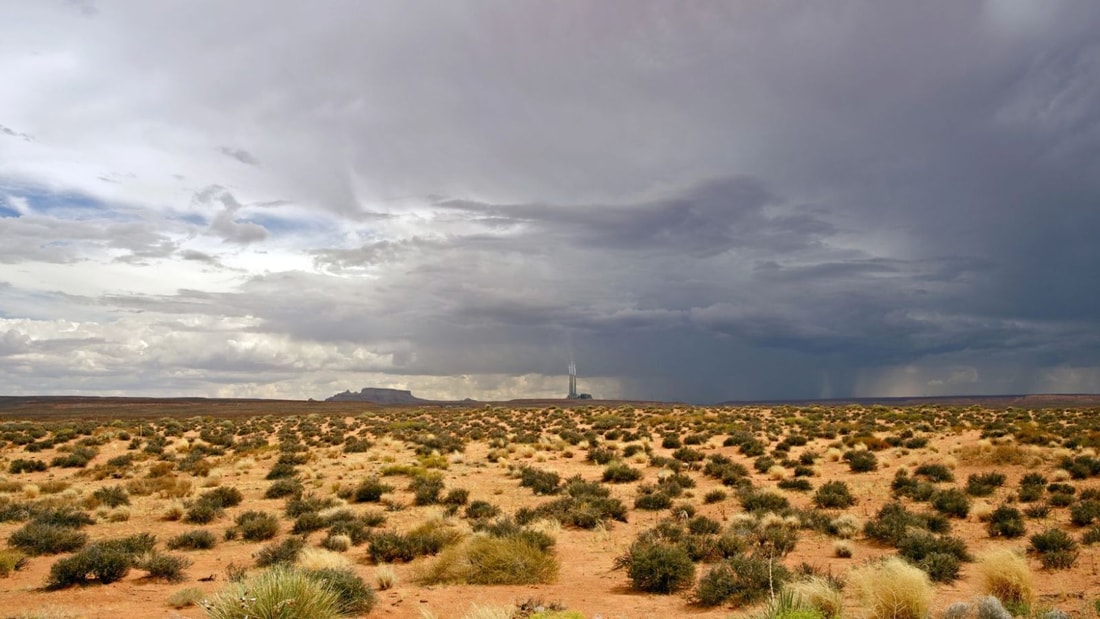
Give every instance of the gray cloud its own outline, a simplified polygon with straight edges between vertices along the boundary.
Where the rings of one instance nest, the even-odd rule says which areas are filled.
[[[113,6],[88,19],[37,5],[4,7],[0,24],[35,24],[39,39],[0,25],[0,70],[19,77],[5,122],[35,136],[35,141],[0,140],[1,174],[37,192],[13,191],[0,220],[0,262],[23,268],[0,293],[1,319],[0,331],[29,337],[4,343],[8,367],[26,385],[64,374],[63,358],[83,351],[81,375],[101,389],[128,389],[135,375],[160,388],[324,396],[307,389],[356,388],[355,377],[464,397],[469,387],[520,396],[523,389],[549,389],[570,358],[610,394],[695,400],[1080,389],[1099,385],[1100,247],[1092,239],[1100,224],[1100,8],[1079,2],[936,2],[887,7],[859,0],[809,6],[769,3],[675,5],[620,0],[572,4],[407,3],[338,1],[327,6],[249,1]],[[30,316],[33,300],[81,283],[83,303]],[[74,337],[57,318],[68,311],[89,332]],[[82,270],[110,264],[118,282]],[[75,69],[42,59],[80,58]]]
[[[259,165],[258,159],[248,151],[243,149],[223,146],[218,149],[221,153],[241,163],[254,166]]]

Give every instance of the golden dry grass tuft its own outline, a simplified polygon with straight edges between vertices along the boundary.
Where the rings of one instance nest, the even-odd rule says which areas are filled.
[[[852,571],[848,580],[855,586],[869,619],[925,619],[928,615],[934,591],[932,583],[926,573],[897,557],[891,557],[877,563],[871,563]]]
[[[979,556],[977,565],[983,592],[990,594],[1005,602],[1023,605],[1029,605],[1034,597],[1034,590],[1032,574],[1025,557],[1020,553],[1009,548],[996,548]]]

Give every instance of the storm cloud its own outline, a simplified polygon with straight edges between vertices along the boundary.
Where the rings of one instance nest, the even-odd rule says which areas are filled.
[[[317,397],[365,386],[403,387],[430,398],[562,396],[566,364],[578,363],[582,388],[598,396],[695,401],[862,396],[1100,391],[1100,107],[1100,8],[1081,2],[998,0],[891,5],[856,0],[806,5],[750,2],[673,4],[622,0],[569,3],[450,2],[432,6],[403,2],[179,2],[155,3],[42,2],[0,7],[0,69],[9,81],[0,103],[0,392]]]

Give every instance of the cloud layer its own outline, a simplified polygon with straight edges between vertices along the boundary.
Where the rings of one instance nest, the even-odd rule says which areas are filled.
[[[0,71],[8,81],[0,105],[0,392],[317,397],[369,385],[411,388],[427,398],[562,396],[566,363],[578,362],[582,388],[599,396],[689,400],[1100,391],[1100,244],[1100,10],[1087,3],[1015,0],[890,6],[853,0],[812,7],[770,3],[694,4],[624,1],[561,4],[334,2],[321,7],[294,2],[193,0],[156,4],[46,2],[0,7]]]

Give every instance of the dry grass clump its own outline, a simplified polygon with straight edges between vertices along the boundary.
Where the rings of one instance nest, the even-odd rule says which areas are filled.
[[[306,570],[337,569],[347,569],[350,565],[350,561],[343,555],[337,552],[321,548],[311,547],[306,547],[301,551],[296,562],[299,567]]]
[[[978,559],[978,566],[983,591],[1005,602],[1022,605],[1030,605],[1034,595],[1032,576],[1025,557],[1009,548],[997,548],[982,554]]]
[[[559,564],[551,549],[543,549],[518,536],[494,537],[475,535],[461,544],[448,547],[431,563],[418,570],[417,579],[423,584],[536,584],[553,582],[557,578]]]
[[[375,571],[375,584],[379,591],[389,590],[397,584],[397,576],[392,566],[388,565],[379,565]]]
[[[933,585],[925,572],[897,557],[890,557],[881,562],[866,565],[851,572],[850,581],[858,590],[860,597],[870,619],[925,619],[928,615],[933,593]]]
[[[826,579],[818,576],[814,576],[807,579],[790,583],[785,586],[785,590],[789,591],[792,596],[797,607],[817,609],[827,619],[838,619],[842,616],[843,604],[842,594],[835,586]]]
[[[172,608],[179,609],[197,605],[207,596],[201,589],[194,587],[188,587],[177,591],[167,598],[166,604]]]

